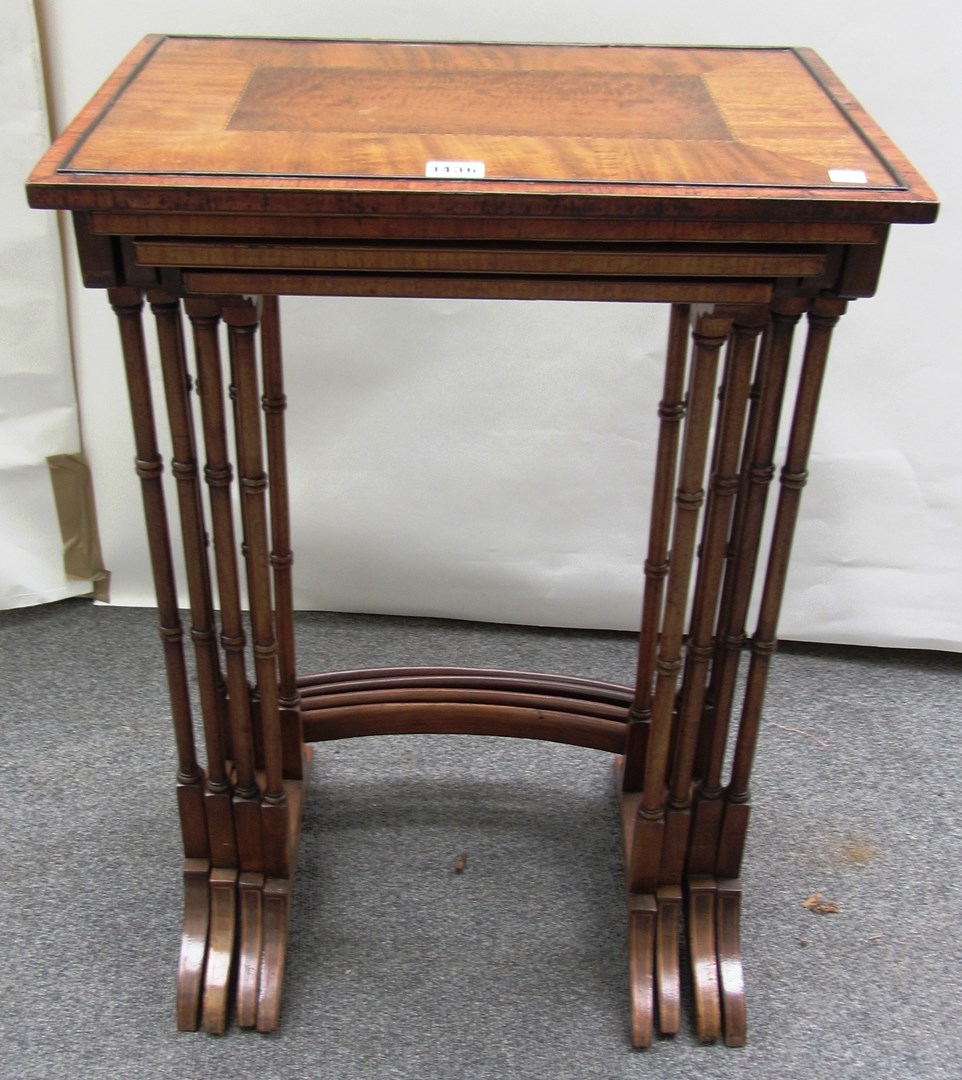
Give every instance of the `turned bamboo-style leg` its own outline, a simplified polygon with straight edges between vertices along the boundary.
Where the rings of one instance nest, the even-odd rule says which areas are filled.
[[[732,546],[718,618],[710,701],[706,704],[701,739],[701,777],[695,799],[688,854],[689,890],[689,924],[701,917],[702,931],[689,937],[697,1023],[714,1026],[719,1005],[726,1044],[739,1047],[746,1042],[746,1016],[739,940],[740,892],[737,880],[716,881],[714,876],[723,808],[721,776],[747,612],[754,580],[768,488],[774,472],[772,463],[795,324],[807,303],[803,300],[785,300],[774,304],[758,367],[755,405],[747,428],[737,505],[732,528]]]
[[[148,297],[156,320],[168,416],[173,450],[172,471],[176,479],[191,612],[191,635],[195,649],[198,688],[207,754],[207,789],[205,798],[212,865],[229,867],[238,865],[227,766],[226,745],[220,696],[221,677],[216,642],[213,607],[192,411],[189,396],[192,383],[187,368],[179,300],[162,293],[149,293]]]
[[[735,315],[723,382],[722,400],[715,441],[714,465],[700,548],[678,718],[678,728],[669,794],[661,872],[661,882],[681,883],[688,855],[692,777],[714,638],[714,627],[735,496],[739,485],[739,470],[748,399],[756,345],[767,316],[765,309],[749,309]]]
[[[777,647],[777,622],[785,586],[792,541],[804,486],[807,480],[807,468],[819,398],[833,329],[846,308],[845,301],[826,298],[813,301],[809,313],[809,328],[787,452],[780,478],[781,489],[773,529],[768,562],[737,737],[730,781],[725,793],[725,807],[715,870],[716,876],[735,879],[739,874],[749,818],[749,781],[759,732],[764,695],[771,658]]]
[[[239,987],[239,1002],[243,1002],[242,1022],[271,1032],[279,1021],[289,912],[290,882],[293,872],[301,785],[297,778],[285,781],[285,746],[280,707],[279,660],[271,592],[271,554],[268,532],[267,475],[263,469],[263,448],[255,340],[260,314],[253,302],[229,302],[221,311],[228,328],[234,398],[234,415],[252,632],[261,759],[263,763],[263,792],[260,803],[265,878],[249,883],[250,896],[244,897],[250,917],[242,928],[241,952],[253,967],[257,955],[257,992],[255,1009],[253,977]],[[287,538],[286,472],[277,421],[282,418],[283,398],[280,387],[280,339],[275,322],[276,310],[270,305],[273,314],[265,358],[267,423],[273,440],[273,461],[281,476],[272,477],[280,490],[271,505],[275,528],[283,544]],[[284,660],[287,691],[297,726],[288,725],[288,735],[300,732],[293,647],[293,618],[288,594],[285,598],[285,630],[289,631]],[[288,767],[302,776],[301,751],[288,741]],[[282,589],[289,586],[289,550],[285,550],[274,566],[282,571]],[[299,806],[293,808],[288,799],[288,784],[294,784]]]
[[[186,665],[162,479],[163,465],[158,447],[142,322],[142,298],[138,289],[118,288],[107,291],[118,319],[136,444],[136,469],[140,477],[149,546],[165,660],[178,761],[177,796],[185,858],[185,908],[175,1007],[179,1028],[193,1031],[198,1025],[200,982],[206,971],[203,959],[207,938],[206,899],[201,867],[209,865],[210,851],[204,777],[196,757]]]
[[[746,433],[740,484],[732,529],[731,550],[718,617],[709,701],[706,705],[701,736],[699,785],[695,794],[688,854],[688,869],[703,895],[715,872],[723,811],[721,777],[740,658],[745,639],[745,624],[755,576],[768,492],[774,472],[773,459],[795,326],[808,301],[791,298],[774,304],[759,360],[753,408]],[[705,948],[716,948],[716,958],[690,949],[694,982],[715,961],[726,1044],[733,1046],[745,1045],[746,1017],[738,935],[740,894],[737,880],[717,884],[716,911],[717,940],[714,945],[702,934]],[[705,905],[704,897],[690,895],[690,905]]]
[[[722,811],[722,773],[740,658],[745,642],[745,625],[755,577],[768,493],[774,473],[773,461],[795,326],[808,304],[804,299],[793,299],[773,304],[757,376],[757,403],[750,421],[732,536],[731,552],[720,607],[714,659],[711,676],[711,703],[703,734],[703,755],[700,784],[696,796],[688,862],[691,873],[708,874],[714,872]]]
[[[204,859],[210,857],[204,801],[204,779],[195,751],[189,691],[165,500],[162,483],[163,463],[158,447],[142,322],[142,297],[139,290],[131,288],[108,289],[110,302],[118,318],[136,446],[136,468],[141,484],[151,564],[157,600],[160,635],[163,643],[178,761],[178,797],[185,858]]]
[[[690,312],[689,305],[676,304],[671,307],[663,391],[658,413],[660,418],[659,435],[653,486],[638,653],[635,693],[629,716],[629,725],[622,775],[623,791],[639,792],[643,786],[646,748],[651,717],[652,691],[665,579],[668,573],[668,550],[681,424],[686,410],[684,395]]]
[[[709,665],[712,656],[713,633],[734,500],[739,484],[739,466],[755,347],[766,317],[765,310],[752,309],[736,313],[726,361],[720,414],[716,434],[712,482],[704,522],[681,695],[665,823],[660,879],[662,885],[680,886],[684,878],[689,846],[693,768],[704,704]],[[703,878],[696,887],[689,881],[689,942],[698,1034],[702,1041],[713,1041],[718,1035],[716,1019],[720,1014],[719,989],[711,912],[712,898],[705,895],[710,885]]]
[[[631,935],[633,986],[646,987],[649,977],[639,975],[642,964],[658,964],[668,1034],[677,1010],[678,952],[656,956],[658,939],[666,940],[671,935],[658,933],[658,893],[663,846],[669,760],[675,733],[675,697],[699,514],[704,496],[703,489],[719,353],[731,327],[731,316],[700,315],[695,324],[687,410],[672,533],[672,545],[657,658],[655,688],[651,706],[651,722],[645,750],[644,783],[639,795],[625,794],[621,811],[625,826],[627,887],[631,895],[649,897],[656,913],[654,920],[636,920]],[[633,1032],[649,1030],[652,1019],[638,1014],[651,1006],[646,996],[633,994]],[[643,940],[642,934],[651,931],[652,941]],[[676,916],[673,910],[665,916],[670,920]]]
[[[293,796],[290,808],[290,875],[294,874],[300,805],[304,795],[310,752],[305,750],[299,687],[297,683],[293,607],[291,538],[284,417],[286,406],[283,382],[278,298],[267,296],[263,298],[262,327],[262,360],[264,375],[264,409],[268,462],[272,549],[271,562],[274,570],[275,616],[278,647],[279,697],[284,777],[299,782],[291,785]],[[290,878],[267,878],[263,889],[264,929],[256,1028],[263,1033],[274,1031],[279,1023],[293,884]]]
[[[726,553],[724,576],[719,606],[709,684],[705,698],[694,767],[694,776],[700,793],[708,767],[708,761],[716,730],[715,719],[719,677],[727,649],[738,649],[739,645],[725,642],[732,597],[733,576],[732,569],[740,550],[739,539],[742,535],[746,504],[745,494],[748,489],[758,426],[763,379],[768,369],[768,360],[772,339],[772,319],[771,314],[761,337],[753,380],[749,392],[748,414],[742,447],[738,486],[728,547]],[[695,843],[695,826],[693,821],[691,843]]]
[[[271,558],[267,538],[267,512],[255,346],[258,312],[251,302],[190,300],[185,304],[191,321],[198,368],[217,578],[221,607],[221,638],[227,662],[228,709],[235,781],[233,806],[237,834],[238,868],[213,867],[208,881],[209,929],[202,1017],[205,1030],[223,1031],[232,992],[236,995],[237,1024],[270,1032],[278,1023],[299,815],[304,793],[303,763],[309,756],[300,743],[287,761],[281,724],[278,680],[297,724],[288,730],[288,740],[301,734],[298,690],[294,665],[288,512],[282,423],[283,397],[276,307],[272,307],[264,356],[267,447],[276,492],[270,503],[274,538],[274,568],[284,611],[284,640],[280,665],[274,637],[270,589]],[[253,694],[247,680],[238,559],[231,498],[232,471],[227,444],[226,406],[218,330],[222,317],[228,328],[240,489],[257,692]],[[263,765],[263,780],[257,776],[258,758]],[[259,726],[252,722],[255,708],[259,714]]]
[[[631,835],[644,778],[645,760],[651,717],[653,683],[665,580],[668,573],[668,551],[681,425],[687,407],[684,398],[689,334],[690,306],[678,304],[671,307],[663,391],[659,408],[660,426],[653,487],[635,687],[623,760],[619,766],[620,787],[623,792],[623,817],[626,838]],[[643,909],[630,909],[630,941],[632,1041],[639,1048],[651,1045],[656,1011],[660,1031],[669,1036],[680,1029],[680,983],[677,956],[681,893],[675,898],[645,899]],[[630,895],[630,904],[641,904],[642,898]],[[631,850],[626,848],[626,870]]]
[[[286,778],[302,779],[304,766],[303,737],[296,669],[292,575],[293,556],[291,538],[284,416],[287,404],[283,383],[278,297],[264,296],[261,329],[265,424],[268,465],[270,517],[272,547],[270,560],[273,570],[275,619],[278,653],[279,699],[283,752],[283,771]]]
[[[735,749],[731,777],[722,802],[709,786],[718,784],[730,709],[730,684],[738,661],[728,659],[734,650],[724,650],[712,745],[699,799],[691,858],[691,883],[712,883],[715,908],[712,919],[716,940],[693,949],[693,964],[704,959],[709,949],[714,949],[726,1044],[743,1046],[746,1039],[744,984],[740,951],[740,889],[738,879],[750,816],[749,781],[758,735],[770,659],[776,648],[777,619],[783,597],[791,545],[807,469],[818,402],[833,328],[846,307],[843,301],[819,299],[812,302],[809,312],[809,329],[785,462],[781,474],[781,487]],[[732,565],[733,583],[725,616],[728,640],[738,640],[743,625],[754,571],[764,496],[771,467],[762,465],[774,439],[777,407],[773,399],[766,410],[764,389],[753,453],[756,463],[738,538],[741,550]],[[769,362],[774,358],[772,397],[779,396],[784,382],[782,355],[787,356],[793,313],[783,312],[783,343],[773,343]],[[690,920],[700,915],[707,934],[704,894],[710,890],[691,887]],[[713,856],[713,877],[698,873]]]
[[[259,318],[256,305],[247,302],[223,307],[223,318],[228,327],[232,378],[236,394],[238,467],[245,533],[246,557],[254,658],[263,739],[264,781],[261,810],[264,845],[264,871],[268,876],[287,877],[289,872],[288,851],[289,829],[287,795],[283,780],[283,751],[279,715],[277,653],[271,592],[266,493],[268,478],[264,473],[255,345],[255,336]]]
[[[731,317],[704,315],[697,320],[693,333],[694,348],[682,458],[680,469],[665,606],[658,653],[650,735],[648,740],[643,789],[634,831],[628,884],[633,892],[652,892],[657,888],[661,864],[669,758],[675,732],[675,701],[699,515],[704,499],[704,481],[719,352],[730,330]]]
[[[236,774],[233,798],[239,869],[256,873],[263,871],[263,852],[258,787],[255,775],[252,725],[245,660],[245,636],[241,605],[237,553],[231,495],[233,473],[227,446],[225,396],[218,331],[220,320],[219,307],[214,301],[188,300],[186,306],[192,326],[198,372],[206,456],[205,479],[208,486],[215,556],[215,564],[221,613],[221,642],[225,656],[233,764]]]

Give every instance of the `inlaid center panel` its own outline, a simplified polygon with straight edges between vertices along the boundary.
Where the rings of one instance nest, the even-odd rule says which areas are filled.
[[[266,67],[255,70],[228,126],[230,130],[437,134],[696,140],[727,140],[732,138],[701,77],[693,75],[631,74],[616,76],[581,72],[574,76],[555,71],[515,72],[478,71],[458,73],[455,81],[449,72]]]

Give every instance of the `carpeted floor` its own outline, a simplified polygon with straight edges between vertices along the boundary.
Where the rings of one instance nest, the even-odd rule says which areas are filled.
[[[743,938],[749,1006],[749,1047],[698,1046],[687,1013],[682,1034],[640,1054],[629,1049],[624,905],[611,757],[597,752],[533,742],[440,736],[348,741],[318,747],[305,819],[281,1030],[271,1037],[235,1031],[220,1039],[175,1032],[172,1003],[181,903],[171,737],[153,612],[71,602],[0,614],[0,684],[2,711],[3,942],[0,1076],[14,1078],[186,1078],[214,1076],[360,1078],[718,1078],[954,1078],[962,1075],[962,910],[959,868],[962,804],[958,779],[960,656],[786,645],[775,662],[753,792],[754,816],[746,865]],[[297,622],[303,671],[422,663],[551,670],[628,682],[635,645],[629,635],[306,613]],[[839,905],[840,914],[818,916],[801,905],[816,892]]]

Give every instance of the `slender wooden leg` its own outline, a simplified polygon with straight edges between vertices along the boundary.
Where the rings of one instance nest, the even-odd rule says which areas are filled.
[[[771,658],[776,648],[777,620],[784,591],[792,539],[804,488],[817,408],[832,332],[846,305],[842,300],[816,299],[809,309],[809,330],[784,467],[781,474],[781,490],[773,528],[771,544],[729,783],[724,796],[724,808],[717,834],[714,873],[718,879],[717,960],[721,983],[726,1042],[733,1046],[743,1045],[746,1037],[744,986],[739,942],[740,894],[738,880],[750,816],[749,779],[759,732],[765,689]],[[708,849],[702,837],[699,858],[707,857]],[[744,617],[744,612],[733,604],[731,615]]]
[[[304,764],[309,755],[303,746],[294,654],[289,532],[279,335],[276,305],[269,303],[263,360],[268,461],[276,488],[269,503],[275,550],[268,550],[266,502],[255,344],[259,312],[249,301],[187,301],[197,357],[218,587],[221,605],[222,642],[227,660],[227,710],[230,721],[230,743],[235,780],[233,806],[237,840],[237,867],[214,867],[209,874],[202,1024],[210,1032],[224,1031],[235,981],[238,1025],[268,1031],[277,1027],[288,930],[292,875],[296,859],[297,829],[304,792]],[[256,694],[248,687],[238,566],[231,500],[232,471],[227,447],[225,401],[218,331],[221,315],[228,325],[246,564],[251,608]],[[160,297],[155,300],[167,368],[169,405],[178,463],[187,462],[192,446],[192,432],[182,399],[187,385],[177,321]],[[272,563],[280,602],[281,645],[275,641],[270,585]],[[195,491],[191,491],[187,518],[193,531],[193,553],[200,551],[201,515],[191,516]],[[258,758],[264,764],[263,791],[256,774]],[[288,711],[286,730],[282,727],[280,704]],[[206,610],[199,601],[195,619]]]
[[[158,448],[142,323],[142,298],[139,290],[131,288],[108,289],[110,302],[118,318],[136,446],[136,470],[140,478],[151,563],[157,600],[160,634],[163,644],[178,762],[178,800],[185,857],[189,859],[209,859],[209,848],[204,801],[204,778],[196,757],[183,640],[162,479],[163,465]]]
[[[768,360],[773,336],[772,331],[773,320],[771,315],[762,335],[753,382],[749,392],[749,410],[742,450],[738,490],[736,495],[732,526],[726,557],[725,570],[718,615],[714,654],[706,697],[695,765],[695,775],[700,783],[708,772],[708,760],[714,736],[716,704],[722,661],[726,653],[725,630],[730,620],[733,578],[732,569],[739,547],[739,539],[742,535],[746,501],[745,497],[757,435],[763,379],[769,367]]]
[[[238,425],[237,432],[239,477],[245,527],[246,553],[255,668],[262,729],[265,784],[261,805],[264,840],[264,871],[269,876],[288,876],[288,847],[289,829],[287,799],[283,778],[283,751],[280,727],[278,692],[277,653],[271,593],[270,564],[265,493],[268,481],[263,465],[260,409],[254,339],[259,317],[255,305],[248,303],[225,307],[223,313],[229,332],[232,377],[236,392]]]
[[[663,846],[669,758],[675,732],[675,700],[699,514],[705,497],[703,487],[713,406],[718,355],[731,327],[731,317],[700,316],[692,333],[695,344],[676,507],[665,608],[658,655],[650,734],[647,748],[644,785],[634,830],[628,887],[634,892],[654,892],[658,886]]]
[[[216,572],[221,612],[221,643],[225,654],[233,763],[236,774],[233,801],[239,868],[256,874],[264,870],[258,787],[255,775],[252,723],[245,660],[246,641],[243,623],[231,494],[232,470],[227,446],[225,397],[218,332],[220,318],[218,305],[215,301],[191,300],[185,304],[192,326],[198,370],[206,455],[205,478],[208,485],[214,543]]]
[[[226,656],[228,694],[227,705],[236,782],[233,805],[237,836],[237,864],[242,872],[219,882],[219,893],[212,892],[211,903],[219,903],[219,937],[211,936],[211,956],[219,949],[213,976],[205,994],[204,1023],[207,1030],[223,1030],[232,987],[233,967],[226,955],[228,944],[233,951],[235,936],[239,931],[237,978],[237,1019],[240,1026],[255,1026],[262,937],[263,842],[249,695],[245,661],[245,645],[231,495],[232,472],[227,447],[224,392],[218,335],[219,307],[211,301],[187,301],[187,310],[192,324],[195,352],[197,360],[207,463],[205,473],[210,499],[218,588],[221,605],[221,640]],[[226,895],[231,880],[238,886],[233,908],[229,906]],[[227,923],[229,917],[239,921],[228,934]]]
[[[807,480],[807,467],[819,398],[833,329],[846,308],[844,301],[825,298],[813,301],[809,313],[809,331],[795,406],[789,444],[780,480],[781,489],[772,536],[769,556],[736,744],[731,776],[725,795],[725,807],[715,872],[719,877],[738,878],[743,853],[749,813],[749,780],[759,733],[764,694],[771,657],[776,649],[777,621],[785,586],[789,557],[803,489]]]
[[[702,315],[696,320],[684,437],[679,474],[664,611],[657,656],[655,689],[651,704],[651,721],[645,749],[644,781],[640,793],[624,792],[621,813],[625,827],[627,888],[631,896],[631,951],[633,1032],[644,1033],[653,1026],[653,1015],[642,1015],[639,1010],[654,1009],[654,1001],[645,988],[651,983],[654,987],[656,958],[664,1009],[671,1029],[679,978],[677,951],[658,950],[659,939],[663,945],[670,939],[676,911],[673,907],[661,913],[657,902],[663,847],[669,758],[675,734],[675,696],[699,512],[704,498],[703,489],[719,352],[731,327],[731,316]],[[654,911],[653,918],[636,916],[636,903],[643,912]]]
[[[290,843],[292,821],[284,775],[284,758],[279,703],[277,649],[271,591],[266,492],[267,478],[264,469],[255,346],[259,314],[255,304],[249,303],[225,305],[222,315],[228,327],[232,377],[236,395],[236,434],[245,537],[248,584],[264,767],[264,791],[260,802],[265,876],[269,879],[283,879],[289,883],[292,870]],[[262,950],[257,1024],[261,1027],[260,1014],[277,1017],[283,974],[284,950],[267,946]],[[268,929],[265,941],[275,942]],[[271,910],[270,919],[276,922],[276,911]]]
[[[714,627],[735,495],[738,489],[740,455],[755,348],[768,314],[764,309],[750,309],[735,316],[723,384],[723,394],[716,436],[713,474],[700,547],[700,556],[695,586],[678,719],[678,729],[669,795],[661,873],[662,882],[681,885],[688,853],[693,769],[705,699],[708,671],[713,652]]]
[[[726,1042],[731,1046],[744,1045],[746,1034],[744,991],[739,936],[740,893],[737,879],[717,883],[714,876],[723,811],[721,776],[740,656],[745,637],[744,626],[754,581],[768,489],[773,475],[773,459],[794,329],[806,301],[789,299],[774,306],[758,366],[756,403],[748,427],[742,459],[741,480],[733,523],[731,553],[718,617],[710,708],[702,735],[703,760],[699,786],[696,793],[687,867],[698,888],[690,890],[692,909],[708,905],[704,893],[716,883],[716,940],[713,944],[705,931],[690,937],[693,984],[703,987],[699,1000],[714,1000],[715,982],[703,974],[715,962]]]
[[[151,561],[157,597],[160,632],[164,650],[178,760],[177,794],[185,856],[184,879],[184,915],[176,995],[177,1028],[193,1031],[198,1025],[202,981],[205,977],[209,921],[207,878],[210,852],[204,778],[196,758],[188,685],[166,511],[161,479],[163,466],[158,449],[142,324],[142,299],[138,289],[109,289],[109,298],[119,321],[137,453],[137,471],[140,476]]]
[[[732,534],[731,556],[728,564],[719,617],[711,684],[711,716],[705,725],[704,756],[695,804],[689,855],[689,871],[701,874],[714,873],[722,811],[722,773],[740,657],[745,643],[745,625],[755,576],[768,492],[774,473],[773,461],[795,326],[808,303],[804,300],[788,300],[774,305],[758,372],[757,405],[750,425]]]
[[[663,393],[659,408],[660,426],[654,480],[639,641],[635,695],[630,712],[624,764],[621,770],[623,788],[627,792],[640,791],[643,785],[645,756],[651,716],[652,690],[664,585],[668,570],[668,550],[681,423],[686,411],[684,395],[690,309],[689,305],[673,305],[671,309]]]
[[[191,382],[187,368],[179,300],[162,293],[149,293],[148,297],[156,319],[168,416],[173,448],[172,472],[176,478],[191,611],[191,636],[194,643],[199,694],[207,754],[207,789],[205,802],[210,840],[211,861],[214,866],[237,866],[237,856],[219,688],[221,679],[215,636],[213,607],[192,411],[189,397]]]
[[[734,330],[729,344],[713,458],[711,491],[706,509],[694,595],[684,677],[679,704],[659,871],[658,906],[657,994],[660,1026],[663,1033],[678,1031],[680,972],[678,938],[682,886],[688,851],[693,767],[704,703],[708,668],[712,653],[714,621],[723,570],[734,497],[738,486],[738,468],[755,346],[767,313],[753,309],[734,313]],[[701,1018],[711,1013],[706,972],[715,965],[714,935],[701,932],[689,936],[696,979],[696,997]],[[700,910],[712,901],[700,894],[694,910]],[[699,950],[707,947],[712,951],[703,955]]]
[[[263,404],[267,447],[272,548],[271,561],[273,571],[279,678],[279,698],[283,751],[283,769],[285,778],[302,779],[304,766],[303,735],[297,679],[293,612],[292,557],[284,417],[287,403],[283,385],[278,297],[264,296],[263,301],[262,328]]]
[[[208,882],[210,869],[208,860],[186,859],[184,867],[184,919],[177,979],[176,1004],[177,1028],[182,1031],[196,1031],[199,1025],[201,1000],[205,974],[210,915]]]

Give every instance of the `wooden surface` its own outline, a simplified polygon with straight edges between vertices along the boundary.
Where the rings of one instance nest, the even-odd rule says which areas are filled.
[[[800,199],[837,207],[825,214],[870,221],[928,220],[934,213],[934,195],[814,53],[787,49],[430,44],[175,37],[155,36],[141,42],[46,158],[30,182],[32,205],[67,208],[241,209],[229,192],[266,190],[275,205],[311,205],[305,196],[362,190],[374,195],[438,193],[461,196],[551,193],[604,211],[604,200],[616,196],[681,204],[706,195],[740,204],[743,212],[759,201],[791,205]],[[434,160],[484,162],[484,179],[426,179],[426,164]]]
[[[891,223],[934,220],[936,196],[818,58],[805,50],[365,43],[151,37],[137,47],[41,162],[27,187],[33,206],[71,209],[85,285],[107,289],[120,327],[178,753],[177,791],[184,845],[185,910],[177,998],[178,1026],[225,1031],[232,1001],[238,1025],[271,1032],[278,1024],[305,765],[303,742],[417,732],[506,736],[557,741],[617,754],[627,894],[632,1041],[639,1048],[680,1029],[682,922],[688,943],[697,1037],[739,1046],[747,1039],[738,879],[751,810],[750,775],[831,334],[849,299],[874,293]],[[287,293],[672,302],[634,688],[548,674],[427,667],[297,676],[278,296]],[[155,314],[190,600],[190,629],[206,764],[198,756],[142,316],[144,294]],[[442,180],[424,175],[429,160],[483,162],[484,176]],[[760,601],[743,694],[736,694],[753,594]],[[809,327],[799,379],[789,379],[793,334],[804,315]],[[249,641],[241,608],[243,570],[251,609]],[[779,430],[789,438],[780,473],[775,458]],[[182,300],[193,342],[193,368],[185,346]]]

